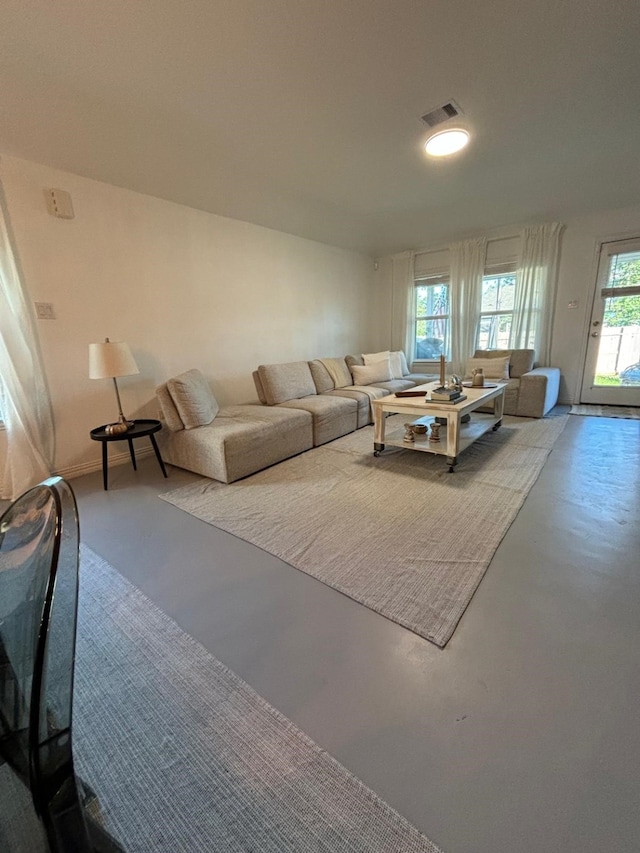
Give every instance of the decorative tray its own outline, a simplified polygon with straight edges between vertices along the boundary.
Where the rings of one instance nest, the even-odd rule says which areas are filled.
[[[479,388],[494,388],[498,387],[498,383],[490,382],[486,382],[486,380],[482,386],[473,386],[471,381],[463,381],[461,386],[468,388],[476,387]]]

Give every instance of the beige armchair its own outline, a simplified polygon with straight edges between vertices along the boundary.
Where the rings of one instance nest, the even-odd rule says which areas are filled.
[[[560,369],[552,367],[534,367],[535,354],[533,349],[515,349],[513,350],[476,350],[473,358],[503,358],[509,355],[509,378],[505,395],[504,414],[538,418],[543,417],[557,404],[560,380]]]

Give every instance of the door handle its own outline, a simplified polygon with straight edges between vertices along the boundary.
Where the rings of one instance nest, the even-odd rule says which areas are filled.
[[[593,332],[592,331],[591,336],[595,338],[599,336],[599,333],[595,332]]]

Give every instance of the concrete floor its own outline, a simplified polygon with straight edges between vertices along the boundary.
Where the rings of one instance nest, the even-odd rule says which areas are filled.
[[[157,494],[193,480],[195,476],[171,467],[165,482],[152,456],[141,461],[137,475],[127,465],[111,469],[109,493],[103,492],[100,472],[72,480],[79,503],[82,541],[117,568],[208,649],[448,853],[637,853],[640,849],[640,570],[639,543],[640,421],[572,416],[445,651],[263,552],[160,501]]]

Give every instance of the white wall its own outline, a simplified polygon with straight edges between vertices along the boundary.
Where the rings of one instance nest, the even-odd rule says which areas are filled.
[[[11,157],[3,157],[0,166],[12,231],[31,300],[53,303],[57,319],[36,321],[54,407],[57,441],[56,470],[69,474],[97,467],[101,447],[87,437],[91,428],[114,419],[118,411],[111,381],[88,380],[88,343],[108,337],[130,343],[141,374],[118,381],[126,416],[156,416],[154,385],[186,369],[198,366],[208,378],[220,404],[257,401],[251,374],[258,364],[347,354],[388,346],[383,300],[378,299],[372,259],[359,254],[189,208]],[[43,188],[59,187],[71,193],[75,214],[74,220],[57,219],[46,212]]]
[[[566,220],[562,240],[559,273],[552,338],[551,363],[561,369],[562,376],[559,401],[563,403],[579,402],[581,381],[595,285],[599,244],[604,241],[640,235],[640,205],[629,208],[605,211]],[[516,259],[515,248],[518,241],[510,238],[518,234],[521,226],[502,227],[486,234],[490,240],[488,254],[494,259]],[[421,247],[415,251],[425,253],[416,257],[416,267],[423,271],[430,269],[430,263],[436,269],[447,263],[448,252],[439,240],[438,245]],[[379,268],[384,271],[382,287],[392,288],[391,266],[388,258],[379,259]],[[451,235],[452,241],[473,235]],[[577,308],[568,308],[570,302],[577,302]]]
[[[569,220],[563,238],[553,334],[552,353],[553,362],[562,368],[561,401],[566,402],[579,402],[583,368],[588,336],[595,284],[600,242],[640,235],[640,204],[633,207],[607,211]],[[570,301],[578,301],[577,309],[567,308]]]

